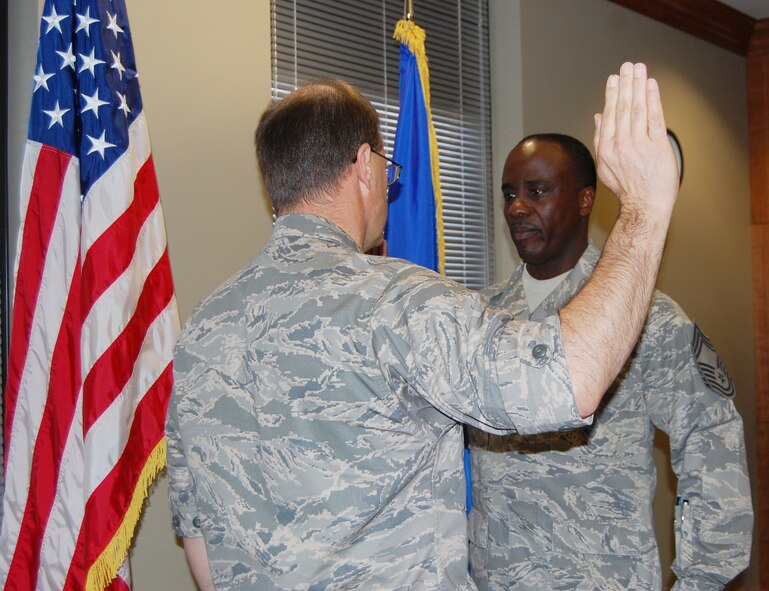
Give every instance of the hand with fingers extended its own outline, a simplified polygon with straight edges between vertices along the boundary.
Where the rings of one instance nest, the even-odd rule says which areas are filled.
[[[595,116],[596,127],[594,141],[598,174],[602,182],[618,196],[622,208],[654,219],[668,220],[678,193],[679,178],[675,155],[668,139],[658,84],[653,78],[648,78],[645,64],[623,63],[619,75],[611,75],[607,81],[603,113]]]

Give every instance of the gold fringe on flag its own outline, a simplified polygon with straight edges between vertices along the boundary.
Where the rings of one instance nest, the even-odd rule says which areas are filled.
[[[416,58],[419,72],[423,95],[426,107],[429,133],[431,164],[431,174],[433,183],[436,212],[436,234],[438,249],[438,272],[445,275],[445,244],[439,168],[439,158],[437,140],[432,118],[428,66],[425,45],[426,34],[424,29],[415,24],[412,20],[405,20],[401,19],[396,24],[393,38],[406,46]]]
[[[149,455],[140,475],[129,506],[123,520],[111,541],[107,545],[102,553],[89,569],[86,581],[86,591],[103,591],[117,575],[119,568],[127,558],[130,547],[149,489],[157,475],[166,466],[166,441],[164,437]]]

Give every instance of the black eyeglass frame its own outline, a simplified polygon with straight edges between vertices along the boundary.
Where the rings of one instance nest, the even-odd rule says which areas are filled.
[[[381,157],[386,160],[386,173],[388,180],[388,187],[393,185],[399,178],[402,171],[403,167],[402,165],[389,158],[383,154],[375,150],[371,149],[371,152]],[[392,180],[390,180],[390,170],[394,170],[393,176]],[[352,159],[352,163],[357,162],[357,155]]]

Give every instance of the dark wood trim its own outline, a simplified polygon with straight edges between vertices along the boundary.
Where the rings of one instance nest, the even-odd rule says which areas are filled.
[[[756,512],[756,533],[758,544],[758,563],[761,589],[769,589],[769,395],[769,223],[752,225],[754,316],[755,360],[756,368],[756,389],[755,393],[757,445],[757,498],[753,500]]]
[[[757,523],[758,556],[761,589],[769,589],[769,246],[769,19],[762,19],[756,23],[746,59],[747,71],[748,117],[751,203],[753,299],[756,381],[755,391],[757,432],[757,496],[755,500]]]
[[[769,18],[757,22],[747,57],[747,85],[751,202],[751,224],[769,224]]]
[[[755,19],[716,0],[608,0],[697,37],[740,55],[747,54],[756,20]]]
[[[769,53],[769,18],[756,21],[753,34],[749,48],[749,52],[754,54],[763,53]]]

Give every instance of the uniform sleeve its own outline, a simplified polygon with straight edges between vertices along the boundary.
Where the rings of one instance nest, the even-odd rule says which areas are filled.
[[[724,365],[701,330],[691,322],[673,301],[658,296],[653,305],[650,319],[644,332],[646,365],[645,395],[653,424],[669,434],[673,469],[678,478],[675,526],[676,554],[672,569],[678,579],[673,589],[680,591],[720,589],[748,566],[752,539],[753,515],[742,419],[733,405],[734,385]]]
[[[182,537],[202,537],[199,525],[198,511],[193,492],[192,482],[179,431],[178,403],[181,397],[179,385],[183,380],[178,367],[184,365],[176,361],[184,354],[182,345],[178,345],[175,355],[175,385],[167,413],[165,432],[167,443],[167,470],[169,485],[169,501],[172,524],[175,534]]]
[[[563,347],[559,318],[555,315],[540,322],[516,322],[506,310],[487,306],[479,295],[469,292],[450,281],[436,282],[434,276],[422,277],[418,274],[399,278],[376,305],[372,318],[374,346],[383,376],[392,390],[415,393],[441,412],[458,421],[467,423],[487,432],[502,434],[513,432],[532,433],[579,427],[590,423],[579,416],[574,398]]]

